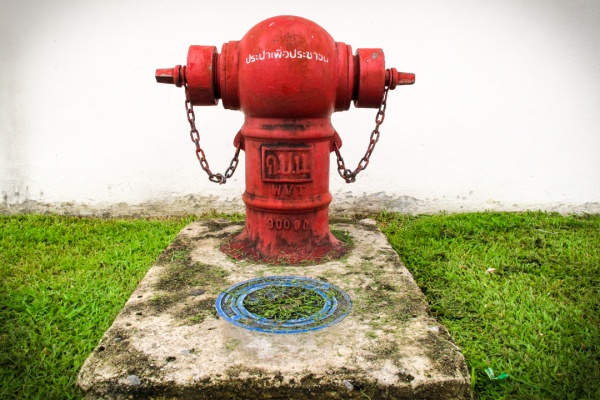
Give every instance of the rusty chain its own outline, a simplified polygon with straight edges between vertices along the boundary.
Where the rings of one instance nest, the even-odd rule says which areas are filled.
[[[184,84],[186,97],[185,104],[187,118],[191,128],[190,133],[191,140],[196,144],[196,155],[199,161],[201,167],[208,175],[211,182],[222,184],[226,183],[227,179],[232,177],[236,169],[239,162],[239,155],[241,148],[241,143],[236,147],[236,151],[224,175],[220,173],[215,174],[211,171],[204,152],[200,145],[200,136],[195,124],[195,116],[191,102],[189,98],[188,88],[187,83]],[[368,166],[371,155],[380,136],[379,127],[384,122],[387,103],[387,98],[390,87],[386,86],[384,92],[383,100],[375,117],[376,127],[372,132],[367,150],[354,171],[346,168],[343,157],[340,154],[338,142],[333,142],[337,159],[337,167],[339,175],[348,183],[352,183],[356,181],[356,176]]]
[[[233,176],[239,162],[239,155],[241,148],[241,142],[237,145],[235,154],[231,161],[229,166],[224,174],[219,173],[215,174],[211,171],[203,150],[200,146],[200,136],[195,124],[195,116],[189,96],[187,83],[184,84],[186,98],[185,102],[185,106],[188,120],[191,128],[190,133],[191,140],[195,143],[196,149],[196,155],[199,161],[201,167],[208,175],[210,181],[221,184],[225,184],[227,180]]]
[[[338,143],[334,141],[334,146],[337,159],[337,167],[339,175],[348,183],[352,183],[356,181],[356,177],[360,171],[364,170],[369,165],[370,157],[380,136],[379,128],[385,118],[385,112],[387,105],[387,96],[390,88],[389,85],[385,87],[383,99],[378,111],[375,119],[376,125],[375,129],[371,133],[369,145],[365,154],[358,164],[354,171],[347,169],[345,165],[344,160],[340,152]]]

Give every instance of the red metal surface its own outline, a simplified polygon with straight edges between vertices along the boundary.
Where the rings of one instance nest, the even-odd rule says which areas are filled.
[[[199,106],[217,105],[220,97],[218,86],[217,73],[217,64],[218,56],[216,47],[212,46],[190,46],[188,53],[187,62],[185,69],[185,79],[188,85],[189,97],[192,105]]]
[[[357,96],[354,102],[355,107],[360,108],[377,108],[381,103],[385,86],[385,60],[383,50],[379,49],[357,49],[356,53],[358,84]]]
[[[358,49],[354,56],[350,46],[334,40],[322,27],[306,19],[292,16],[280,16],[268,19],[256,25],[240,40],[224,44],[219,55],[213,46],[191,46],[188,55],[187,66],[173,70],[157,70],[156,78],[159,83],[186,83],[192,105],[215,105],[221,97],[224,108],[243,111],[245,122],[235,140],[246,153],[246,190],[243,197],[247,209],[245,231],[225,244],[222,249],[235,257],[246,255],[271,261],[283,260],[290,262],[336,257],[343,253],[343,245],[329,232],[328,207],[332,198],[329,192],[329,174],[330,152],[335,150],[334,141],[341,147],[341,140],[331,124],[331,113],[349,109],[352,100],[356,107],[380,108],[386,85],[393,89],[397,85],[414,83],[414,74],[398,73],[394,68],[386,72],[384,55],[382,49]]]

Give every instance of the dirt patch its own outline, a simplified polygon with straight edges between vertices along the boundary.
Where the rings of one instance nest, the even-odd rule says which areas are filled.
[[[173,313],[173,316],[188,325],[195,325],[200,324],[208,317],[219,318],[218,314],[215,308],[216,297],[209,297],[209,298],[187,304]]]
[[[201,323],[206,317],[211,315],[216,317],[214,306],[216,299],[216,295],[228,285],[226,279],[228,273],[223,269],[216,266],[193,261],[190,257],[190,252],[193,248],[193,240],[178,236],[167,249],[162,252],[157,261],[157,265],[163,269],[157,281],[152,287],[155,293],[153,297],[125,306],[123,312],[137,317],[141,317],[169,313],[186,324],[194,324]],[[202,300],[197,300],[197,296],[201,296]]]
[[[457,370],[462,370],[463,364],[458,362],[455,354],[458,350],[453,343],[453,340],[449,340],[441,335],[437,335],[430,331],[425,337],[418,339],[418,343],[426,349],[425,354],[429,359],[433,361],[437,371],[438,371],[447,376],[455,376]]]
[[[366,274],[370,279],[371,283],[366,285],[365,290],[357,295],[359,301],[354,302],[356,305],[355,310],[375,325],[383,323],[391,323],[405,321],[423,314],[429,315],[429,307],[425,299],[411,292],[404,292],[396,285],[389,283],[394,281],[385,273],[378,273],[376,271]]]
[[[237,365],[227,369],[226,374],[232,377],[237,378],[242,374],[247,374],[251,376],[255,376],[260,377],[267,376],[268,374],[265,370],[258,368],[250,368],[239,365]]]

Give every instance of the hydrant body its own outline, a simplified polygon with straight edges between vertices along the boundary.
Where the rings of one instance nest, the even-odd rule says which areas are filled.
[[[386,72],[383,51],[379,49],[359,49],[354,56],[350,46],[336,41],[320,26],[302,17],[281,16],[268,19],[256,25],[240,40],[224,44],[219,55],[213,46],[190,46],[187,66],[157,71],[157,81],[162,73],[165,82],[170,81],[169,74],[173,75],[173,83],[186,84],[192,105],[215,105],[221,97],[225,108],[243,111],[245,123],[233,142],[246,153],[246,190],[243,196],[247,211],[245,228],[242,233],[225,244],[221,249],[231,254],[240,253],[271,261],[295,262],[336,256],[343,252],[342,243],[331,234],[329,227],[328,207],[332,199],[329,189],[330,153],[341,146],[341,140],[331,124],[331,113],[347,110],[354,99],[356,107],[379,107],[383,99],[385,86],[414,82],[414,74],[397,74],[395,68]]]

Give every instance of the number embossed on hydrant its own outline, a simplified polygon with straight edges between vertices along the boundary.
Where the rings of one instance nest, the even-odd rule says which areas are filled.
[[[302,220],[293,220],[293,222],[287,219],[267,219],[267,227],[270,229],[275,229],[279,230],[283,229],[288,230],[292,228],[297,231],[302,227],[303,230],[308,230],[309,226],[309,220],[300,221]]]

